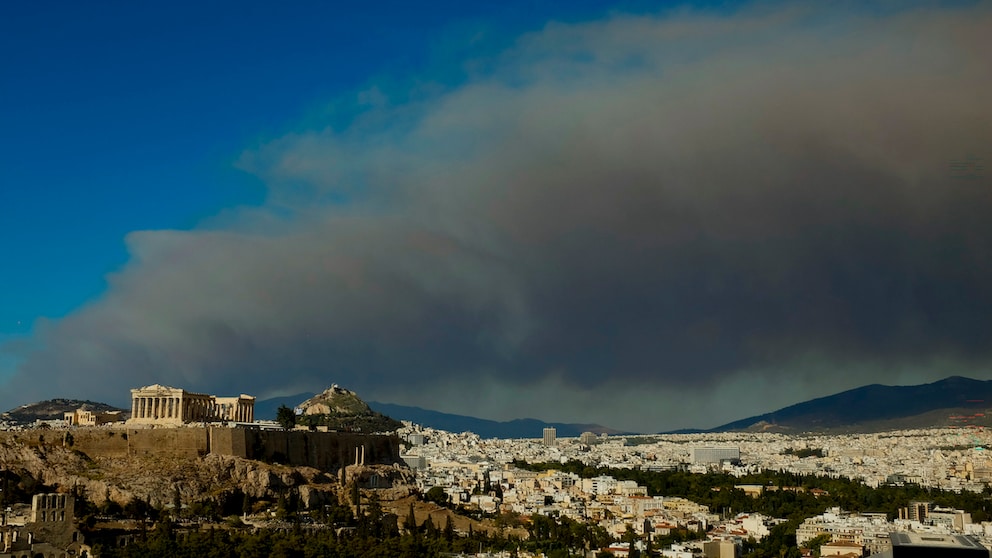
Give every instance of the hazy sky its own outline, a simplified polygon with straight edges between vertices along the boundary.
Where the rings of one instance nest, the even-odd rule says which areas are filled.
[[[58,396],[126,404],[131,388],[156,382],[216,394],[286,395],[341,384],[370,399],[496,419],[531,417],[642,431],[708,427],[868,383],[911,384],[956,374],[992,380],[992,11],[987,3],[716,3],[674,4],[518,1],[487,7],[399,2],[343,8],[332,3],[17,3],[0,11],[0,249],[0,409]]]

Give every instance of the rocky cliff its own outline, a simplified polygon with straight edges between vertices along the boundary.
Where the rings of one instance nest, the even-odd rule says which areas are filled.
[[[152,454],[120,456],[91,456],[73,447],[71,432],[46,431],[42,432],[0,432],[0,480],[6,488],[3,496],[14,501],[41,491],[75,492],[99,505],[108,500],[124,505],[133,500],[145,502],[156,508],[172,504],[178,496],[183,504],[207,500],[220,503],[233,498],[243,498],[275,500],[289,491],[297,493],[302,504],[307,507],[338,499],[348,482],[368,483],[372,479],[381,488],[394,489],[397,498],[410,493],[411,473],[405,468],[379,464],[365,466],[351,465],[336,472],[327,472],[311,467],[294,467],[229,456],[210,454],[203,456]]]

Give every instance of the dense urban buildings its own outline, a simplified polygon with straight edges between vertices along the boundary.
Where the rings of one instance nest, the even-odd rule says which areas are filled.
[[[592,476],[581,476],[557,465],[581,463],[583,467],[651,471],[676,471],[678,475],[718,472],[741,480],[728,487],[756,500],[774,490],[802,492],[817,499],[828,492],[817,488],[754,483],[752,475],[766,471],[851,479],[870,487],[912,485],[954,492],[985,490],[992,481],[992,459],[983,448],[989,441],[985,431],[952,429],[928,429],[845,435],[749,433],[601,436],[587,432],[578,437],[558,438],[556,428],[548,427],[531,439],[486,439],[469,432],[453,433],[406,423],[399,433],[405,441],[403,454],[398,448],[336,443],[337,452],[360,457],[368,449],[389,463],[404,463],[414,472],[419,492],[481,514],[567,519],[596,526],[615,541],[609,551],[622,556],[628,549],[617,542],[636,535],[638,545],[679,533],[699,538],[665,547],[662,554],[669,558],[739,558],[745,548],[768,537],[786,518],[769,516],[741,506],[712,508],[684,495],[652,492],[646,486],[598,471]],[[798,547],[821,543],[819,556],[930,556],[936,549],[963,553],[992,544],[992,523],[917,494],[887,513],[827,507],[793,527]],[[127,447],[126,455],[156,453],[164,448],[147,437],[159,434],[176,443],[176,434],[197,434],[197,428],[141,428],[226,420],[233,426],[254,414],[254,397],[222,398],[156,385],[132,390],[132,407],[138,427],[126,437],[100,436],[100,430],[74,432],[75,448],[90,448],[96,439],[104,452]],[[309,463],[324,450],[315,438],[297,444],[290,439],[329,433],[286,430],[277,427],[233,428],[207,424],[212,433],[189,445],[191,454],[235,455],[223,445],[251,448],[309,447],[315,454],[295,460]],[[66,415],[61,427],[121,428],[105,422],[116,416],[79,409]],[[61,521],[60,499],[37,502],[34,514],[21,513],[21,523]],[[63,540],[32,530],[5,530],[9,548],[29,534],[34,544],[63,545]],[[521,467],[521,462],[543,465],[537,472]],[[345,462],[338,458],[328,471]],[[908,540],[893,536],[908,533]]]
[[[693,449],[693,456],[692,460],[693,464],[700,465],[720,464],[724,462],[731,463],[735,463],[740,461],[740,449],[737,447],[699,447]]]
[[[728,558],[739,556],[742,544],[750,538],[761,541],[782,519],[745,511],[729,515],[676,495],[649,495],[645,486],[608,476],[586,478],[554,469],[540,473],[514,468],[515,461],[546,464],[578,461],[588,466],[651,471],[678,470],[702,473],[717,471],[740,477],[767,470],[852,479],[873,487],[911,482],[926,487],[952,491],[982,491],[992,479],[990,458],[983,449],[985,433],[964,433],[955,429],[929,429],[846,435],[735,433],[621,436],[598,439],[594,446],[589,436],[556,439],[552,447],[544,435],[534,439],[485,439],[471,433],[451,433],[409,424],[401,433],[412,442],[405,459],[418,465],[418,484],[424,492],[439,486],[452,502],[478,507],[481,511],[547,515],[597,523],[620,541],[629,525],[637,535],[663,536],[677,530],[705,530],[705,540],[678,545],[664,552],[670,558],[686,558],[701,555]],[[975,523],[964,510],[937,507],[931,501],[913,501],[893,519],[882,513],[854,513],[834,507],[801,523],[796,533],[799,546],[821,537],[828,537],[820,556],[867,555],[892,551],[891,533],[923,533],[929,536],[969,535],[984,544],[992,544],[992,522]],[[740,484],[736,487],[755,498],[767,490],[807,490],[803,488]],[[807,489],[814,497],[825,492],[818,489]],[[490,491],[480,491],[479,486],[490,486]]]

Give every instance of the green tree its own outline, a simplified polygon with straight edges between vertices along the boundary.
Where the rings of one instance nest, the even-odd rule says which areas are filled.
[[[178,487],[173,487],[173,497],[172,501],[174,512],[177,517],[181,510],[181,494]]]
[[[821,556],[821,546],[826,543],[830,542],[832,538],[830,534],[822,534],[815,537],[809,541],[806,545],[812,552],[813,556],[817,557]]]
[[[361,501],[361,495],[357,478],[351,482],[351,501],[354,506],[360,507]]]
[[[429,502],[433,502],[443,506],[448,503],[448,495],[441,486],[434,486],[425,493],[424,499]]]
[[[278,408],[276,420],[283,429],[292,429],[296,423],[296,415],[293,409],[285,405],[282,405]]]
[[[413,503],[411,502],[409,506],[408,514],[403,524],[404,528],[407,532],[412,533],[417,531],[417,525],[415,517]]]
[[[446,516],[446,521],[443,530],[443,537],[449,544],[453,541],[454,537],[454,531],[452,523],[450,514]]]

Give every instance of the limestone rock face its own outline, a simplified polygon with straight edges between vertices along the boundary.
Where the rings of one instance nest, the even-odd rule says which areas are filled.
[[[357,396],[355,392],[340,387],[335,384],[327,389],[302,403],[299,407],[304,415],[318,415],[331,414],[354,415],[368,414],[372,412],[369,406]]]
[[[0,469],[8,487],[7,496],[20,500],[29,499],[31,494],[42,491],[74,492],[99,505],[109,500],[123,506],[134,499],[147,502],[154,507],[164,507],[172,504],[177,494],[183,504],[206,500],[222,501],[226,498],[241,498],[243,494],[253,499],[276,500],[288,491],[296,492],[304,503],[318,504],[334,500],[344,490],[338,476],[312,467],[292,467],[225,455],[209,454],[202,457],[155,455],[134,455],[123,457],[90,457],[68,445],[63,434],[53,431],[22,431],[17,433],[0,432]],[[382,466],[381,478],[406,479],[399,473],[390,475],[385,472],[391,466]]]
[[[400,422],[374,411],[353,392],[334,384],[329,388],[300,404],[298,408],[302,415],[296,422],[304,426],[323,427],[333,430],[370,433],[394,431],[402,426]]]

